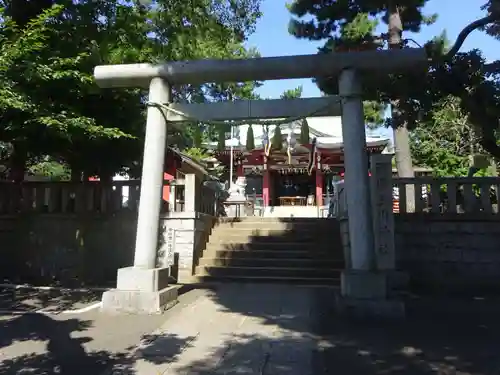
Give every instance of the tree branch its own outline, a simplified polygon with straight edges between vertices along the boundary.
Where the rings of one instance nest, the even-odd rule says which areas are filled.
[[[460,49],[468,36],[475,30],[483,27],[498,20],[499,16],[496,14],[492,14],[475,21],[466,26],[459,34],[454,44],[445,56],[446,61],[452,59]]]
[[[500,73],[500,60],[499,60],[491,63],[485,64],[482,69],[483,72],[487,74],[491,74]]]

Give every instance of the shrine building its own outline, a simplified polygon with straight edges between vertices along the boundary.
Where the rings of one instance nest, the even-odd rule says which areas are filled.
[[[253,124],[252,128],[254,135],[254,149],[247,150],[247,136],[249,125],[241,125],[233,129],[233,138],[226,139],[224,150],[218,150],[216,141],[205,146],[210,148],[220,163],[228,168],[230,164],[231,145],[233,149],[233,176],[246,184],[245,191],[247,196],[262,200],[264,207],[286,205],[312,205],[321,206],[326,204],[325,199],[331,192],[331,182],[344,172],[344,160],[341,117],[315,117],[280,125],[282,144],[281,149],[268,148],[273,141],[276,126],[272,125],[268,127],[266,135],[264,126]],[[367,158],[373,153],[382,153],[389,143],[389,139],[375,136],[367,136]],[[305,125],[308,129],[309,138],[307,143],[300,144],[301,131]],[[316,138],[316,151],[311,169],[309,169],[311,155],[312,141]]]

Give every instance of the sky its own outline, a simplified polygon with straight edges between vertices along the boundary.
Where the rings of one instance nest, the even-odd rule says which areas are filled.
[[[308,54],[314,54],[323,43],[297,39],[288,33],[288,24],[291,16],[285,6],[287,2],[286,0],[263,0],[262,10],[263,16],[259,21],[255,32],[248,40],[247,45],[257,48],[263,57]],[[424,10],[426,14],[438,14],[437,22],[433,25],[424,27],[420,33],[413,35],[405,33],[405,37],[410,37],[422,44],[445,30],[449,39],[453,41],[465,25],[485,15],[480,8],[487,0],[430,0]],[[293,80],[271,81],[266,82],[258,91],[262,98],[276,99],[286,90],[302,85],[303,89],[303,97],[319,97],[320,93],[316,86],[309,78],[305,80]],[[461,51],[466,51],[476,48],[481,49],[488,60],[500,59],[500,46],[499,42],[479,31],[475,31],[467,39]],[[381,25],[382,29],[387,26]]]

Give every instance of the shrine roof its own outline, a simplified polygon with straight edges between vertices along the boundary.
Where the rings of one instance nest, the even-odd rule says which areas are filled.
[[[280,125],[281,132],[285,138],[290,131],[297,136],[300,134],[303,121],[307,121],[309,129],[310,139],[316,138],[318,147],[326,149],[340,149],[343,145],[341,117],[326,116],[320,117],[307,118]],[[233,147],[238,150],[245,149],[247,132],[249,125],[242,125],[234,128],[235,137],[226,140],[225,145],[228,148]],[[251,124],[254,134],[254,141],[256,149],[263,148],[264,130],[262,125],[256,123]],[[388,138],[376,136],[366,136],[367,147],[386,146],[389,142]],[[269,138],[272,139],[276,126],[269,126]],[[206,144],[207,148],[217,148],[217,142],[211,142]]]
[[[181,162],[185,163],[196,169],[202,173],[203,174],[209,176],[209,173],[202,164],[193,159],[188,155],[175,148],[171,147],[168,147],[167,152],[170,152],[180,158]]]

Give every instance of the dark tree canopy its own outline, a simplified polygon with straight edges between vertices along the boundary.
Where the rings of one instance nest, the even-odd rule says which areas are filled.
[[[260,13],[260,0],[237,0],[229,2],[214,0],[173,1],[63,0],[0,0],[3,9],[0,38],[11,41],[2,45],[0,78],[4,89],[0,94],[0,113],[4,126],[0,132],[0,141],[13,145],[10,160],[21,172],[31,160],[44,160],[46,155],[67,164],[79,174],[109,176],[121,170],[137,169],[140,163],[145,119],[145,92],[140,90],[114,89],[101,90],[94,83],[92,73],[95,65],[197,59],[210,57],[235,58],[258,54],[253,50],[247,50],[242,44],[253,30]],[[229,85],[182,86],[174,88],[174,98],[178,101],[199,102],[252,97],[256,83],[237,83]],[[179,130],[169,129],[169,143],[181,148],[199,145],[202,141],[216,138],[217,129],[201,124],[191,124]]]

